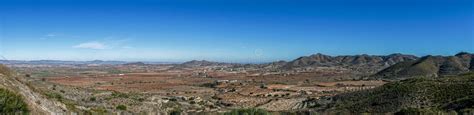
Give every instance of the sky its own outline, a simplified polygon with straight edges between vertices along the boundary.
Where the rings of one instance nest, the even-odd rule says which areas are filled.
[[[420,56],[427,55],[453,55],[461,51],[474,52],[474,2],[470,0],[188,0],[35,0],[0,0],[0,55],[7,59],[14,60],[75,60],[79,61],[92,60],[150,61],[171,62],[180,62],[192,60],[205,60],[229,62],[265,62],[281,60],[291,60],[298,57],[318,53],[333,55],[352,55],[356,54],[385,55],[393,53],[402,53]]]

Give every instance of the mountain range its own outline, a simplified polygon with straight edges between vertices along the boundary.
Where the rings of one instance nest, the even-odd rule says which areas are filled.
[[[319,53],[308,56],[303,56],[291,61],[278,61],[260,64],[243,64],[233,63],[215,62],[203,60],[194,60],[178,64],[174,64],[176,68],[196,67],[205,66],[218,66],[241,67],[252,67],[269,69],[274,70],[291,70],[304,68],[333,67],[344,68],[354,73],[362,75],[368,75],[370,79],[386,79],[397,80],[415,77],[434,77],[451,75],[455,75],[468,72],[474,70],[474,57],[472,53],[462,52],[452,56],[433,56],[429,55],[420,58],[416,56],[397,53],[388,55],[369,55],[365,54],[359,55],[353,55],[331,56]],[[171,64],[169,63],[127,62],[125,61],[104,61],[100,60],[88,61],[70,61],[48,60],[22,61],[18,60],[0,60],[0,64],[50,64],[54,65],[63,64],[108,64],[112,65],[116,64],[131,65],[160,64]]]
[[[371,79],[387,79],[398,80],[415,77],[436,77],[441,76],[456,75],[469,72],[474,70],[474,57],[472,53],[462,52],[452,56],[433,56],[429,55],[420,58],[416,56],[397,53],[388,55],[365,55],[367,54],[357,55],[331,56],[322,54],[320,53],[308,56],[303,56],[289,62],[283,61],[277,61],[269,63],[259,64],[238,64],[214,62],[204,60],[200,61],[195,60],[179,64],[182,67],[214,66],[219,65],[239,66],[250,67],[271,68],[281,70],[291,70],[301,68],[333,67],[345,68],[357,73],[361,73],[368,74]]]
[[[318,53],[310,56],[304,56],[289,62],[284,66],[287,68],[301,67],[310,66],[352,66],[369,65],[373,65],[373,66],[377,65],[381,66],[388,65],[392,65],[401,62],[405,61],[416,60],[418,57],[411,55],[398,54],[393,54],[385,56],[369,55],[365,54],[359,55],[334,56],[331,56]]]

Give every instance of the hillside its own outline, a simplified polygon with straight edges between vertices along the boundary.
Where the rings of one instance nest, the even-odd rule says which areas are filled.
[[[364,54],[360,55],[336,56],[335,57],[318,53],[310,56],[304,56],[294,60],[290,62],[285,66],[288,67],[292,67],[313,66],[327,66],[348,65],[386,65],[384,64],[391,65],[395,64],[403,61],[414,60],[418,57],[411,55],[397,54],[393,54],[385,56],[368,55]]]
[[[368,54],[355,55],[331,56],[319,53],[308,56],[303,56],[288,62],[284,61],[278,61],[266,63],[258,64],[247,64],[227,63],[215,62],[203,60],[194,60],[175,65],[174,69],[185,68],[199,67],[210,66],[226,66],[240,68],[238,67],[249,68],[257,68],[264,69],[268,71],[295,71],[293,70],[300,71],[298,70],[307,71],[316,70],[320,67],[325,68],[329,67],[338,70],[345,71],[351,73],[355,75],[362,75],[364,76],[373,74],[392,65],[402,62],[408,61],[412,61],[418,59],[418,57],[411,55],[400,54],[398,53],[387,55],[366,55]]]
[[[467,53],[460,53],[454,56],[426,56],[419,59],[415,61],[407,61],[396,64],[385,69],[372,76],[372,78],[383,79],[388,79],[392,80],[397,79],[403,79],[415,77],[435,77],[442,76],[455,75],[468,72],[472,70],[474,65],[473,64],[474,58],[473,54]]]
[[[397,112],[401,110],[425,110],[436,111],[438,110],[449,111],[453,110],[460,111],[471,108],[474,108],[474,73],[471,73],[453,77],[439,78],[417,78],[393,82],[374,89],[343,94],[333,97],[334,102],[329,107],[335,110],[343,110],[359,113],[363,112],[378,113]]]
[[[291,69],[305,67],[343,67],[357,72],[366,73],[374,73],[380,70],[400,62],[416,60],[418,57],[411,55],[398,54],[393,54],[384,56],[370,55],[362,54],[364,55],[357,55],[335,56],[331,56],[318,53],[310,56],[304,56],[296,59],[285,64],[282,69]]]
[[[181,68],[185,67],[190,68],[195,67],[212,66],[227,66],[242,65],[240,64],[226,63],[220,62],[216,62],[204,60],[193,60],[191,61],[190,61],[179,64],[176,65],[176,68]]]
[[[123,64],[121,65],[130,66],[145,66],[146,64],[142,62],[132,62],[130,63]]]
[[[16,109],[21,111],[30,111],[34,113],[61,113],[68,109],[66,109],[65,105],[59,102],[50,100],[48,99],[39,92],[35,92],[32,87],[28,86],[27,81],[24,80],[13,73],[16,73],[7,67],[0,64],[0,89],[6,89],[4,90],[0,90],[0,94],[5,94],[0,96],[1,99],[2,96],[6,96],[7,101],[0,99],[0,100],[5,102],[3,103],[8,103],[12,102],[12,104],[8,104],[5,106],[0,105],[0,107],[5,107],[0,109],[8,108],[6,110]],[[27,103],[28,107],[24,107],[26,105],[22,103]],[[10,93],[14,91],[16,93]],[[24,100],[21,103],[20,100]],[[26,110],[26,108],[29,108],[29,110]]]

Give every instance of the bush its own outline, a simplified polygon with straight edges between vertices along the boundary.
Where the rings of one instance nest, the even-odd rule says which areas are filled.
[[[236,109],[229,112],[224,113],[224,115],[270,115],[270,113],[262,109],[250,108],[246,109]]]
[[[181,115],[181,111],[175,110],[174,110],[170,112],[170,115]]]
[[[19,112],[28,113],[28,107],[26,103],[23,100],[22,96],[19,95],[6,89],[0,88],[0,113],[14,113]]]
[[[123,110],[123,111],[127,110],[127,107],[124,105],[119,105],[115,108],[118,110]]]
[[[63,99],[62,95],[57,93],[51,92],[46,93],[44,94],[48,97],[46,98],[52,99],[56,99],[58,101],[62,101]]]
[[[407,109],[403,109],[400,111],[395,113],[395,115],[413,115],[426,114],[430,114],[434,115],[439,114],[445,114],[445,112],[440,110],[432,109],[427,109],[411,108],[405,108]]]
[[[91,101],[96,101],[96,98],[95,97],[91,97],[90,100]]]
[[[216,88],[214,87],[218,84],[214,83],[203,83],[205,84],[201,84],[200,87],[205,87],[212,88]]]
[[[111,96],[114,98],[127,98],[130,97],[126,94],[118,92],[113,92]]]

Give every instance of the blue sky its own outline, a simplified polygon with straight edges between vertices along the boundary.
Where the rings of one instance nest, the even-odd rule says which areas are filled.
[[[9,59],[22,60],[37,60],[42,59],[65,60],[96,60],[155,61],[167,61],[178,62],[197,59],[232,62],[265,62],[279,60],[289,60],[302,56],[317,53],[336,55],[369,54],[380,55],[395,53],[402,53],[418,55],[452,55],[461,51],[474,52],[474,25],[473,21],[474,15],[473,1],[469,0],[274,0],[270,1],[256,0],[243,0],[239,1],[227,0],[155,0],[40,0],[1,0],[0,5],[0,54]]]

